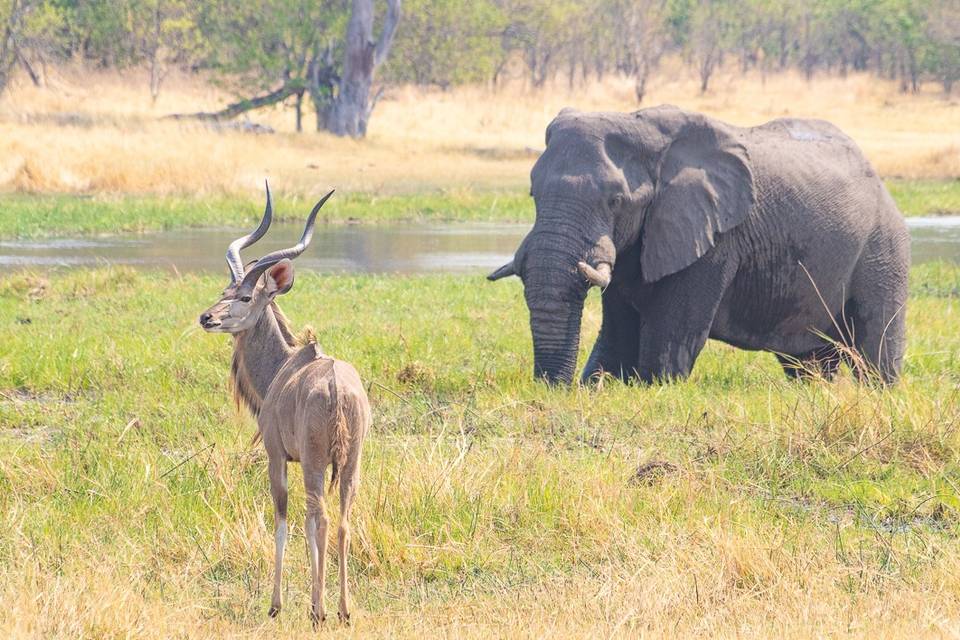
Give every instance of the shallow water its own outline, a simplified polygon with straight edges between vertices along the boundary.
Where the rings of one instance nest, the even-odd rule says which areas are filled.
[[[310,248],[297,261],[297,268],[328,272],[395,273],[460,272],[495,268],[507,261],[530,226],[521,224],[434,224],[413,223],[390,225],[333,225],[317,227]],[[0,241],[0,265],[33,266],[88,266],[100,264],[123,264],[146,268],[165,267],[183,272],[198,271],[225,271],[224,252],[229,242],[246,232],[233,229],[183,229],[135,236],[19,241]],[[274,224],[268,236],[243,253],[244,259],[253,259],[270,251],[295,244],[302,230],[302,225]]]
[[[395,273],[462,272],[490,270],[509,260],[520,241],[530,228],[528,224],[439,224],[409,223],[390,225],[335,225],[318,227],[310,249],[297,261],[298,268],[327,272]],[[180,272],[225,270],[223,255],[227,244],[243,232],[227,229],[184,229],[137,236],[66,238],[42,240],[0,241],[0,265],[20,267],[85,266],[120,264],[146,268],[166,268]],[[960,261],[960,216],[908,218],[911,232],[914,264],[941,259]],[[302,229],[299,225],[276,224],[248,257],[254,258],[271,250],[295,244]]]
[[[912,242],[912,259],[914,264],[939,260],[951,260],[960,263],[960,216],[945,216],[941,217],[922,217],[908,218],[907,223],[910,230]]]

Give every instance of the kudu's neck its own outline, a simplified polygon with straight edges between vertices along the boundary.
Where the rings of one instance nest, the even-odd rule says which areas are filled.
[[[260,407],[270,385],[283,365],[295,350],[295,340],[289,328],[286,318],[275,303],[270,303],[254,327],[242,333],[234,335],[234,351],[231,374],[236,403],[245,405],[256,417],[259,413]]]

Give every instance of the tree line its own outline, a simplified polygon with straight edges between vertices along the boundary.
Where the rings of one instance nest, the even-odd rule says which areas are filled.
[[[244,98],[220,112],[188,115],[192,117],[224,118],[282,100],[292,104],[299,130],[306,112],[313,111],[316,128],[361,137],[384,83],[411,83],[446,88],[466,83],[486,83],[495,87],[518,74],[535,88],[560,78],[572,87],[589,79],[619,73],[633,78],[639,103],[665,55],[680,56],[697,74],[704,92],[722,64],[765,74],[796,68],[806,75],[862,71],[897,80],[903,92],[917,91],[924,80],[937,81],[948,95],[960,76],[960,0],[493,0],[403,0],[401,19],[401,0],[149,0],[0,0],[0,92],[19,69],[35,83],[43,84],[47,66],[70,60],[101,68],[147,68],[150,92],[155,99],[169,70],[205,71]]]
[[[698,74],[702,91],[706,91],[717,67],[732,62],[743,71],[777,72],[791,68],[801,70],[808,78],[818,72],[839,73],[866,71],[898,80],[903,91],[917,91],[923,80],[939,81],[948,94],[960,76],[960,0],[424,0],[406,0],[407,14],[388,73],[397,80],[443,86],[482,81],[497,83],[509,63],[519,59],[530,84],[539,87],[551,79],[563,78],[572,86],[583,79],[617,73],[634,77],[638,100],[642,100],[646,84],[666,54],[680,55]]]

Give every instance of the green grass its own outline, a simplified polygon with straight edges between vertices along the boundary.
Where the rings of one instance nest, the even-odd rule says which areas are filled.
[[[297,327],[312,322],[326,351],[354,363],[369,384],[375,419],[363,459],[364,479],[355,513],[352,569],[358,635],[492,637],[514,636],[681,635],[807,635],[812,628],[827,636],[862,633],[954,629],[960,621],[960,331],[960,268],[942,263],[913,269],[909,347],[902,384],[887,390],[855,385],[847,375],[833,384],[786,382],[771,356],[709,343],[689,381],[644,389],[607,382],[602,390],[550,389],[531,380],[531,347],[520,286],[516,282],[488,284],[479,276],[303,276],[281,303]],[[13,274],[0,279],[0,629],[9,635],[89,637],[262,634],[307,631],[308,577],[301,533],[303,497],[297,469],[290,478],[293,536],[286,564],[286,608],[277,622],[266,621],[272,562],[272,519],[263,452],[249,446],[253,423],[235,413],[227,388],[231,340],[197,330],[196,315],[215,300],[224,283],[218,278],[142,273],[120,268],[47,274]],[[589,348],[600,321],[597,293],[587,301],[584,350]],[[673,468],[632,481],[638,463],[668,461]],[[331,576],[328,608],[336,609]]]
[[[229,197],[201,199],[180,198],[41,195],[0,195],[0,238],[35,238],[43,236],[157,231],[183,227],[244,227],[256,224],[262,212],[262,201]],[[525,192],[512,190],[494,191],[459,190],[387,196],[339,193],[325,206],[321,220],[330,223],[356,222],[383,223],[409,220],[518,222],[532,221],[534,213],[533,203]],[[906,216],[960,213],[960,181],[927,181],[889,180],[886,184]],[[299,220],[304,219],[314,202],[301,199],[287,201],[281,197],[276,206],[278,219]]]
[[[185,198],[36,195],[0,195],[0,238],[34,238],[42,236],[156,231],[185,227],[243,227],[256,225],[263,211],[264,202],[258,199],[214,198],[197,200]],[[410,220],[441,221],[511,221],[533,219],[532,203],[526,194],[510,191],[440,191],[415,194],[382,196],[366,194],[337,193],[323,208],[320,220],[329,223],[359,222],[382,223]],[[303,221],[316,201],[292,200],[276,197],[275,212],[278,220]]]
[[[920,180],[890,179],[885,181],[886,185],[901,211],[907,216],[945,215],[949,214],[956,215],[960,214],[960,179],[946,180]]]

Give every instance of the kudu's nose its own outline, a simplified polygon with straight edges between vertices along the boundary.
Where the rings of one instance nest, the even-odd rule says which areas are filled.
[[[208,324],[212,317],[210,313],[206,312],[200,316],[199,320],[200,326],[204,327]]]

